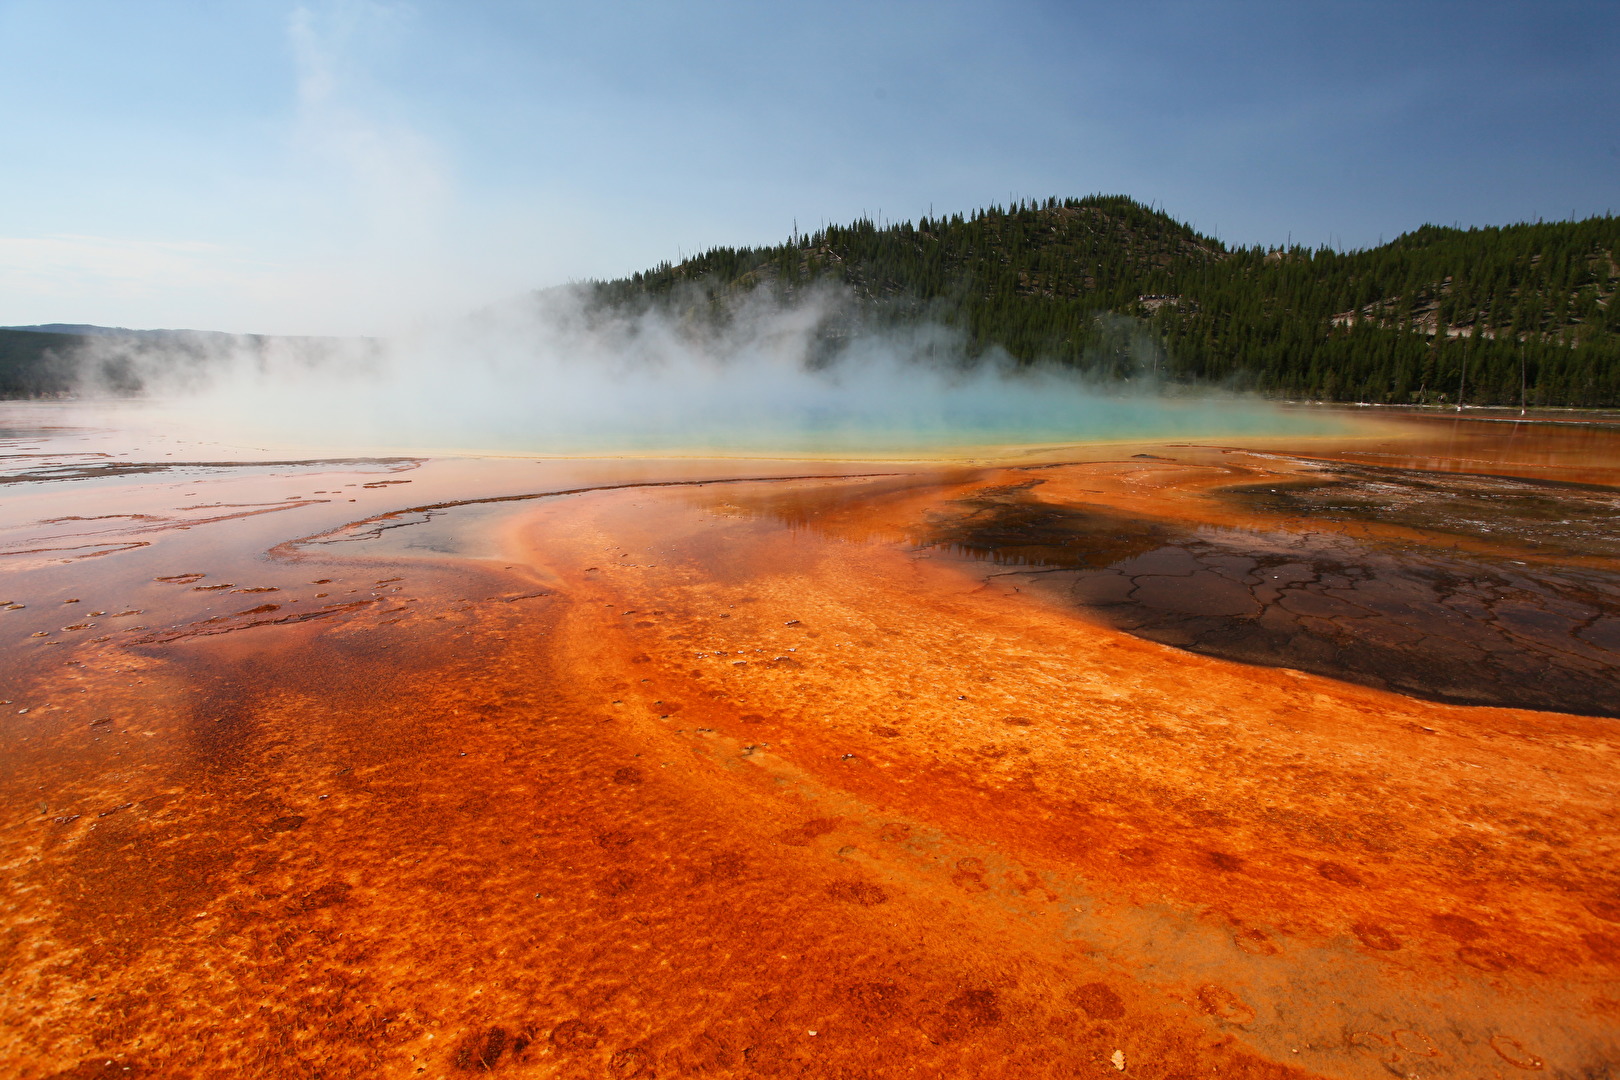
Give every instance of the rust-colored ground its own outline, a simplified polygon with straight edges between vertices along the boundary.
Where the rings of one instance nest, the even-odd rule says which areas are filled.
[[[73,434],[13,432],[5,514],[4,681],[0,685],[1,1075],[23,1077],[699,1076],[1334,1077],[1607,1077],[1620,1054],[1620,873],[1614,719],[1454,702],[1528,693],[1597,713],[1615,686],[1617,440],[1601,431],[1427,424],[1394,438],[1262,453],[1215,447],[1093,448],[1011,466],[357,461],[110,471],[67,455]]]

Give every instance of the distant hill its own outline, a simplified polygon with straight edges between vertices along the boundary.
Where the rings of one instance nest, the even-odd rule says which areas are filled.
[[[70,324],[54,323],[22,326],[0,327],[0,330],[13,330],[52,334],[64,334],[78,336],[139,334],[144,332],[122,328],[106,327],[87,324]]]
[[[73,324],[53,323],[25,326],[4,327],[0,330],[12,330],[80,337],[122,338],[150,342],[165,342],[176,341],[189,342],[208,341],[229,342],[260,337],[263,335],[241,335],[218,331],[179,329],[150,329],[144,330],[86,324]]]
[[[0,399],[71,397],[82,390],[88,380],[99,392],[129,396],[143,389],[131,357],[143,353],[161,353],[183,363],[202,364],[213,350],[242,342],[262,342],[268,339],[210,331],[170,330],[136,330],[81,324],[45,324],[36,326],[0,328]]]
[[[0,399],[67,397],[72,391],[77,381],[76,351],[87,339],[85,335],[30,329],[0,328]]]
[[[1039,201],[881,227],[865,219],[764,248],[716,248],[693,258],[592,287],[599,302],[612,307],[671,304],[688,316],[714,316],[742,294],[762,287],[787,297],[820,281],[844,283],[859,297],[861,319],[877,326],[928,317],[960,328],[971,352],[1000,347],[1022,362],[1048,360],[1115,375],[1132,373],[1148,355],[1158,377],[1175,382],[1217,382],[1281,397],[1390,403],[1455,403],[1518,404],[1522,395],[1529,404],[1620,407],[1620,315],[1612,304],[1620,277],[1620,220],[1610,215],[1577,221],[1460,229],[1426,226],[1370,250],[1231,248],[1123,195]]]
[[[182,378],[207,371],[225,356],[262,356],[275,349],[286,355],[304,354],[312,364],[341,353],[352,359],[378,347],[377,340],[232,334],[228,332],[166,329],[138,330],[82,324],[45,324],[37,326],[0,328],[0,399],[45,399],[71,397],[81,393],[133,396],[147,389],[143,374],[160,369]]]

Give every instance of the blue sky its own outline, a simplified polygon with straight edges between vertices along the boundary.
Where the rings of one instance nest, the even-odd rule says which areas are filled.
[[[1047,194],[1127,193],[1233,243],[1371,245],[1425,222],[1489,224],[1620,210],[1620,3],[1601,2],[811,3],[550,4],[509,0],[140,0],[0,0],[0,325],[58,321],[296,333],[376,333],[568,279],[617,275],[714,244],[771,244],[800,228],[871,214],[898,219]]]

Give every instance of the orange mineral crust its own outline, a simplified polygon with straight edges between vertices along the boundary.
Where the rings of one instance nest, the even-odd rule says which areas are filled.
[[[1605,1077],[1620,1056],[1620,862],[1615,853],[1618,576],[1616,440],[1540,426],[1504,452],[1494,428],[1410,421],[1410,434],[1329,446],[1080,448],[1025,464],[437,461],[270,463],[17,482],[3,537],[10,558],[1,734],[0,1074],[19,1077],[682,1076],[1336,1077]],[[199,482],[245,514],[185,510]]]

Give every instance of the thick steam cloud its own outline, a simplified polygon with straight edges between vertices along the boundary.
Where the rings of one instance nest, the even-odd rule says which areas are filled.
[[[204,338],[98,342],[83,360],[88,395],[115,385],[139,386],[151,409],[196,433],[259,446],[419,450],[479,450],[568,455],[664,452],[787,455],[921,454],[950,447],[1186,437],[1316,430],[1322,422],[1231,394],[1166,394],[1153,384],[1151,347],[1143,338],[1132,378],[1104,380],[1054,366],[1016,365],[1003,355],[968,358],[958,333],[934,322],[885,327],[861,324],[850,296],[827,288],[784,302],[762,290],[728,304],[724,310],[672,303],[627,310],[599,305],[588,287],[552,290],[459,321],[386,340]]]

